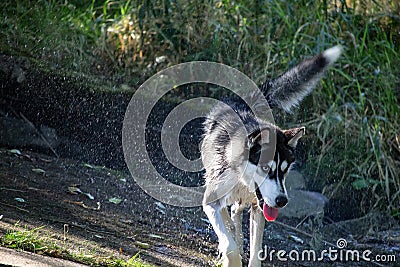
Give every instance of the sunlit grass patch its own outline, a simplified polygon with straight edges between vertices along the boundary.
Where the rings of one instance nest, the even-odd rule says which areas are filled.
[[[150,267],[153,265],[146,264],[140,261],[138,253],[127,260],[111,256],[102,256],[96,255],[95,250],[93,253],[85,252],[72,252],[53,242],[50,237],[45,234],[41,231],[45,227],[43,226],[31,229],[25,228],[21,229],[17,224],[14,229],[7,232],[4,236],[0,238],[0,244],[6,247],[19,250],[28,251],[39,254],[49,256],[61,258],[94,266],[125,267]]]
[[[65,253],[61,248],[52,243],[48,241],[43,237],[41,237],[39,232],[43,227],[38,228],[29,230],[30,229],[18,230],[14,230],[7,232],[1,240],[2,245],[13,249],[17,249],[34,252],[35,253],[54,256],[59,256]]]

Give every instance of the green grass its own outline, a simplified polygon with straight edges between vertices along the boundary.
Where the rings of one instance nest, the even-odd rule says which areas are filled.
[[[2,244],[9,248],[15,249],[19,249],[41,254],[52,255],[59,253],[61,254],[65,252],[61,250],[61,249],[54,244],[50,243],[39,237],[39,230],[44,227],[42,227],[31,230],[26,229],[22,231],[10,231],[4,235],[4,236],[1,240]]]
[[[71,252],[54,243],[50,238],[40,231],[45,227],[43,226],[38,228],[30,229],[17,230],[17,224],[15,229],[8,231],[0,240],[0,245],[10,248],[37,253],[43,255],[61,258],[94,266],[121,267],[151,267],[151,266],[140,261],[137,254],[127,260],[114,257],[106,257],[88,253],[77,253]]]
[[[362,200],[360,205],[364,213],[374,209],[386,210],[399,218],[400,188],[400,113],[399,109],[400,87],[400,36],[400,5],[395,1],[375,1],[363,0],[341,1],[315,0],[296,1],[292,0],[250,1],[241,0],[201,1],[151,1],[145,0],[117,1],[64,1],[38,0],[32,5],[31,1],[2,2],[0,6],[2,31],[0,41],[0,50],[5,53],[27,56],[48,64],[53,68],[106,77],[117,83],[124,83],[136,87],[149,76],[168,66],[186,61],[199,60],[217,61],[237,68],[259,82],[276,75],[296,63],[302,57],[312,55],[336,44],[342,44],[345,49],[344,54],[312,96],[301,107],[295,116],[283,116],[287,125],[302,123],[308,127],[306,164],[304,168],[311,189],[322,191],[329,197],[339,193],[341,188],[352,187]]]

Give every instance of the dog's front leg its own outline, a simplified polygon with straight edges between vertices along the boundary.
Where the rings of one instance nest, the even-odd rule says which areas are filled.
[[[231,206],[231,217],[233,221],[235,232],[235,236],[236,244],[238,245],[240,253],[243,254],[243,240],[242,221],[242,215],[244,207],[245,206],[242,206],[238,203],[236,203]]]
[[[212,204],[207,204],[202,207],[204,211],[208,217],[211,224],[218,237],[219,241],[219,250],[222,255],[222,267],[241,267],[242,265],[240,252],[238,247],[234,239],[233,232],[234,231],[232,222],[227,211],[226,207],[222,207],[219,205],[214,203]]]
[[[258,257],[259,252],[262,248],[263,232],[264,230],[265,220],[261,211],[256,205],[252,205],[251,207],[250,216],[250,251],[249,266],[254,267],[259,267],[261,266],[261,262],[259,258]]]

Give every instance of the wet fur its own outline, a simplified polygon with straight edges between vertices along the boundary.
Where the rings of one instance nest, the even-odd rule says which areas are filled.
[[[203,163],[205,168],[206,191],[203,200],[203,209],[207,215],[219,239],[219,250],[222,256],[222,263],[224,267],[242,266],[243,240],[242,227],[242,211],[250,206],[250,253],[249,266],[253,267],[262,266],[257,257],[257,253],[261,249],[263,232],[265,221],[262,211],[263,202],[270,207],[279,208],[287,203],[287,195],[284,183],[284,177],[289,171],[294,158],[293,153],[298,141],[305,133],[304,127],[283,130],[276,126],[255,116],[248,106],[241,101],[226,100],[224,104],[219,104],[210,112],[204,124],[204,136],[201,149]],[[263,95],[257,96],[250,96],[250,98],[265,98],[272,109],[282,109],[289,112],[301,102],[303,98],[309,94],[323,76],[326,69],[337,60],[341,53],[341,48],[336,46],[311,59],[306,60],[273,80],[267,81],[260,86]],[[272,138],[277,147],[270,148],[265,141],[265,136]],[[231,205],[231,215],[227,212]],[[278,198],[286,200],[279,202]]]

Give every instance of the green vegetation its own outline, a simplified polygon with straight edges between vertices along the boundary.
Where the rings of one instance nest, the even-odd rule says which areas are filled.
[[[41,227],[30,230],[26,228],[23,230],[18,230],[18,225],[16,225],[16,229],[7,232],[0,240],[1,245],[9,248],[29,251],[40,254],[50,256],[62,258],[94,266],[121,267],[151,267],[151,265],[142,263],[138,258],[138,254],[127,260],[111,257],[104,257],[93,254],[75,253],[69,251],[54,243],[49,236],[40,231],[45,227]]]
[[[52,255],[59,252],[63,253],[55,244],[47,242],[45,239],[39,237],[39,231],[42,227],[36,229],[30,230],[26,229],[22,231],[11,231],[4,235],[4,236],[1,240],[2,245],[4,245],[10,248],[17,249],[25,250],[43,254]]]
[[[115,1],[64,1],[40,0],[33,4],[29,1],[3,1],[0,5],[2,31],[0,41],[0,50],[4,53],[27,56],[48,64],[52,68],[93,75],[103,76],[116,82],[136,86],[157,71],[174,64],[194,60],[217,61],[237,68],[260,82],[279,73],[297,62],[299,58],[314,54],[334,45],[341,44],[345,47],[345,53],[319,88],[298,111],[295,120],[288,116],[288,124],[296,124],[300,121],[308,127],[306,171],[310,188],[322,191],[329,197],[340,192],[342,188],[353,187],[360,198],[363,213],[375,208],[386,210],[396,217],[400,217],[400,113],[399,108],[400,86],[400,15],[400,4],[396,1],[351,0],[347,1],[310,0],[300,1],[289,0],[253,1],[238,0],[204,1],[151,1],[147,0]]]

